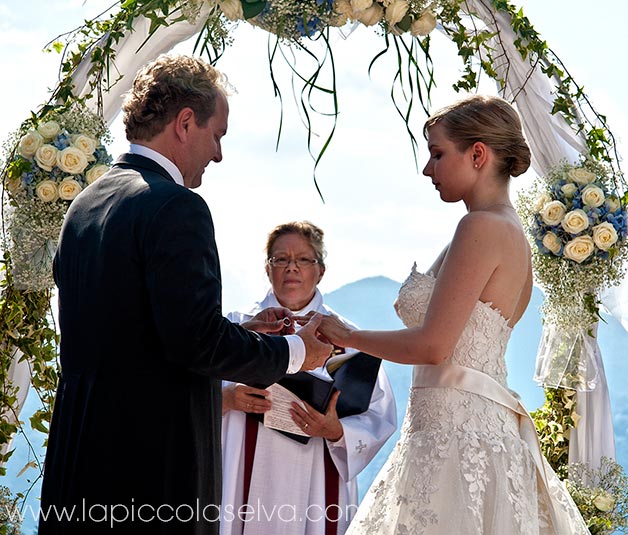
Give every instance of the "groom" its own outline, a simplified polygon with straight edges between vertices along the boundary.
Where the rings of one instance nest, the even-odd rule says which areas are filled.
[[[54,265],[59,297],[62,372],[56,399],[45,465],[39,533],[43,535],[67,533],[94,534],[109,532],[131,534],[217,534],[221,480],[220,432],[222,379],[257,384],[271,384],[286,374],[321,366],[332,347],[316,339],[316,319],[298,333],[284,337],[258,334],[227,321],[221,312],[221,278],[212,220],[204,200],[188,188],[198,187],[207,163],[222,161],[221,139],[227,132],[228,106],[221,73],[197,58],[162,56],[139,72],[122,110],[131,152],[120,157],[111,171],[83,192],[71,205],[63,228]],[[287,310],[269,308],[246,326],[264,332],[280,332]]]

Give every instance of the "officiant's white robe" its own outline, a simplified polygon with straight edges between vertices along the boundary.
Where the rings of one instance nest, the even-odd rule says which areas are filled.
[[[340,419],[345,435],[336,443],[313,437],[307,444],[302,444],[259,424],[248,499],[250,520],[244,526],[238,511],[242,511],[244,467],[245,412],[229,410],[223,417],[222,439],[223,481],[221,535],[325,535],[325,484],[324,449],[326,441],[333,462],[339,474],[339,501],[337,533],[343,535],[357,508],[358,494],[356,477],[366,466],[396,429],[397,421],[394,397],[387,375],[381,365],[368,410],[364,413]],[[271,289],[265,298],[248,312],[232,312],[227,318],[240,324],[268,306],[280,306]],[[299,314],[304,314],[312,310],[337,316],[344,322],[352,324],[323,304],[322,294],[317,290],[314,299]],[[327,373],[320,369],[315,371],[321,374]]]

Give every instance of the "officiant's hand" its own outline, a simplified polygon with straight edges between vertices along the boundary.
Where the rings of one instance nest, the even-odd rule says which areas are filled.
[[[260,389],[241,384],[233,384],[223,388],[223,397],[222,412],[223,416],[228,410],[237,410],[249,413],[263,413],[267,411],[271,408],[271,402],[268,398],[270,394],[269,390]]]
[[[312,370],[322,366],[330,355],[333,349],[333,346],[319,339],[317,335],[317,330],[321,322],[323,316],[317,313],[311,316],[308,322],[298,331],[297,335],[301,337],[305,345],[306,351],[305,359],[301,368],[302,371]]]
[[[294,328],[293,315],[289,309],[282,307],[268,307],[260,312],[249,320],[242,323],[242,326],[249,330],[261,333],[286,335],[287,334],[294,334],[295,330]]]
[[[336,411],[336,405],[341,391],[337,391],[332,395],[325,415],[319,412],[305,402],[303,402],[306,408],[304,410],[298,403],[293,403],[290,412],[293,420],[301,429],[306,434],[313,437],[321,437],[331,441],[335,442],[341,439],[344,433]]]

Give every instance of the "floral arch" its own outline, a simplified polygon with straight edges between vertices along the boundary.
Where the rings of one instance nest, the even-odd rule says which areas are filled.
[[[93,120],[87,137],[100,138],[119,111],[120,95],[130,87],[133,73],[142,65],[182,41],[198,35],[195,50],[220,67],[219,57],[230,42],[231,29],[238,24],[253,24],[269,32],[268,58],[271,66],[285,59],[294,73],[297,89],[274,85],[279,96],[295,91],[310,133],[309,118],[320,112],[319,98],[326,99],[324,112],[334,119],[338,111],[334,81],[334,32],[350,33],[352,25],[370,26],[381,38],[381,53],[372,59],[371,67],[391,56],[397,67],[390,92],[414,151],[417,146],[409,120],[415,107],[428,110],[437,72],[430,55],[430,33],[435,30],[446,34],[457,47],[462,73],[455,86],[461,91],[475,91],[481,76],[495,79],[500,95],[517,104],[533,154],[533,168],[540,177],[555,177],[561,161],[578,168],[585,158],[594,166],[585,168],[603,177],[606,195],[616,195],[623,211],[625,184],[613,138],[602,115],[597,113],[580,87],[523,14],[505,0],[273,0],[125,0],[114,9],[49,45],[62,52],[61,78],[50,99],[21,127],[2,171],[5,233],[3,246],[5,274],[0,302],[0,366],[4,387],[1,401],[5,410],[0,431],[1,460],[8,458],[11,436],[19,429],[18,415],[29,384],[38,390],[43,406],[30,421],[35,428],[47,433],[57,377],[56,350],[58,339],[48,313],[52,283],[48,271],[53,242],[48,242],[40,254],[45,277],[32,286],[22,279],[17,265],[19,237],[12,233],[12,220],[21,202],[14,189],[27,169],[18,165],[19,141],[27,132],[52,119],[70,121],[76,134],[83,122],[71,116],[87,108],[106,124]],[[321,143],[307,141],[314,158],[314,172],[334,134],[335,120]],[[56,196],[45,216],[60,222],[70,200]],[[601,285],[620,281],[622,252],[609,260],[615,270]],[[565,389],[583,399],[596,389]],[[567,409],[561,425],[573,425],[573,410]],[[592,370],[599,355],[593,347],[588,353]],[[574,395],[560,396],[556,403],[564,408]],[[603,448],[583,461],[613,453]],[[565,463],[566,446],[553,444]],[[593,291],[589,310],[596,310],[597,293]],[[293,58],[307,57],[306,70]],[[87,168],[85,172],[79,187],[87,187]],[[94,156],[101,165],[106,165],[105,155]],[[564,342],[563,338],[552,337],[550,341]],[[536,213],[528,213],[532,225]],[[560,386],[562,375],[553,386]]]

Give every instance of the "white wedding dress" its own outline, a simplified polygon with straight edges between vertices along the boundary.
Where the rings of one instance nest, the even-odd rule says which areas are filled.
[[[533,424],[517,398],[506,387],[507,374],[504,356],[511,329],[499,312],[486,303],[478,302],[475,307],[452,356],[440,366],[415,366],[409,402],[399,441],[362,502],[346,535],[369,534],[406,535],[590,535],[583,520],[563,484],[541,456]],[[421,326],[436,280],[413,269],[399,291],[398,314],[407,327]]]

